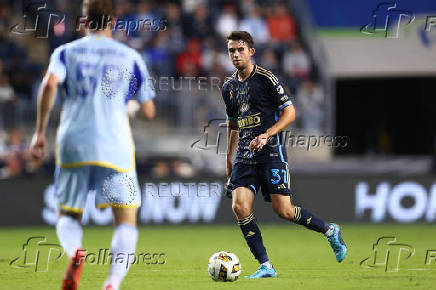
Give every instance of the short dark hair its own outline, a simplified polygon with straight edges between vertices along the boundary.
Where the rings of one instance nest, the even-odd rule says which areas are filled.
[[[87,17],[87,21],[91,22],[98,23],[102,22],[102,19],[105,19],[109,17],[112,17],[114,12],[114,8],[113,1],[111,0],[84,0],[83,5],[84,11]]]
[[[230,40],[239,40],[243,41],[247,44],[249,48],[253,48],[254,46],[254,42],[252,37],[249,32],[245,31],[233,31],[225,38],[229,41]]]

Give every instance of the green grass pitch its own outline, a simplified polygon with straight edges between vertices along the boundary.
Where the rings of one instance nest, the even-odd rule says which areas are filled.
[[[155,265],[142,263],[133,266],[123,284],[121,289],[307,289],[436,289],[436,228],[432,225],[366,225],[342,224],[344,241],[348,244],[349,254],[343,263],[337,263],[329,244],[323,236],[294,225],[280,224],[278,225],[261,225],[264,242],[272,262],[279,274],[279,279],[246,280],[243,276],[253,273],[258,266],[248,249],[237,225],[219,226],[198,225],[180,226],[141,226],[140,230],[137,253],[165,253],[165,264]],[[23,255],[22,246],[30,236],[45,236],[48,242],[57,243],[54,227],[37,227],[35,228],[0,228],[0,289],[59,289],[62,276],[68,259],[62,258],[49,264],[49,272],[35,272],[34,268],[15,268],[9,265],[11,260]],[[359,262],[373,255],[372,245],[382,236],[394,236],[398,243],[410,245],[415,249],[414,255],[406,260],[408,253],[400,252],[400,262],[398,271],[385,272],[385,267],[362,267]],[[232,283],[213,282],[208,276],[207,265],[209,257],[219,250],[233,251],[239,258],[242,265],[242,273],[240,279]],[[84,227],[84,249],[97,252],[99,248],[109,248],[113,228]],[[108,265],[97,265],[85,264],[81,282],[79,289],[100,289],[108,271]],[[390,258],[397,258],[394,251],[390,251]]]

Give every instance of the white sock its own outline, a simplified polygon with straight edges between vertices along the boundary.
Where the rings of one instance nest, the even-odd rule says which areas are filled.
[[[334,227],[331,225],[330,225],[328,230],[327,231],[324,235],[327,237],[331,236],[334,232]]]
[[[265,262],[260,265],[265,265],[266,266],[270,269],[274,268],[273,267],[269,260]]]
[[[136,256],[135,253],[138,234],[137,228],[131,225],[123,224],[119,224],[115,229],[112,240],[111,248],[112,258],[112,262],[109,276],[107,279],[105,284],[111,284],[114,289],[119,289],[121,282],[127,273]],[[121,259],[119,259],[117,264],[117,257],[123,257],[122,261],[120,264]]]
[[[60,243],[64,250],[68,255],[70,257],[76,254],[75,251],[76,249],[81,247],[82,243],[82,239],[83,233],[82,227],[79,221],[69,216],[64,215],[59,218],[56,227],[56,232]]]

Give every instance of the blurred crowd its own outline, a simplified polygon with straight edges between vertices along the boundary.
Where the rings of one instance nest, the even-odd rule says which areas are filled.
[[[287,1],[270,0],[264,1],[249,0],[233,1],[217,0],[141,1],[115,0],[115,17],[127,21],[149,21],[142,28],[134,31],[115,30],[114,37],[119,40],[138,50],[145,60],[153,78],[170,77],[175,79],[176,83],[164,89],[158,89],[156,101],[159,123],[176,130],[184,131],[189,130],[198,132],[209,120],[224,117],[224,106],[218,88],[211,86],[208,91],[193,89],[176,89],[183,87],[184,77],[218,77],[221,81],[233,73],[234,69],[227,55],[225,37],[231,30],[245,30],[251,33],[255,42],[255,62],[272,71],[281,79],[299,110],[297,127],[317,130],[321,128],[324,120],[324,96],[321,88],[317,83],[316,67],[301,40],[300,30]],[[23,23],[23,11],[24,7],[32,7],[34,14],[37,1],[27,0],[22,1],[0,0],[0,136],[6,138],[8,130],[25,126],[34,126],[37,91],[51,52],[60,45],[80,37],[82,32],[76,32],[77,16],[81,15],[81,1],[47,0],[47,7],[65,13],[65,21],[56,25],[56,21],[51,22],[47,39],[29,36],[15,35],[11,36],[11,27],[17,23]],[[24,12],[31,15],[32,11]]]

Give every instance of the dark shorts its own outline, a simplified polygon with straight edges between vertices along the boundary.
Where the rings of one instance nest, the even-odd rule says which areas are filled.
[[[234,165],[231,176],[232,190],[234,190],[239,187],[245,187],[250,188],[256,196],[260,188],[261,189],[264,200],[268,202],[271,202],[270,194],[279,194],[291,196],[289,169],[287,163],[275,160],[264,163],[253,165],[238,163]]]

